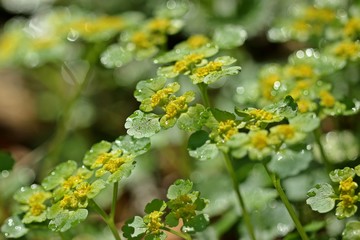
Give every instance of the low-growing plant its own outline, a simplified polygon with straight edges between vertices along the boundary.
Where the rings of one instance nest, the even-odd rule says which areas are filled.
[[[357,99],[358,92],[360,49],[360,5],[353,1],[277,2],[283,4],[288,11],[273,20],[268,31],[270,41],[288,43],[291,39],[299,44],[285,61],[263,64],[255,63],[243,50],[244,44],[251,40],[251,23],[247,29],[237,22],[217,22],[215,29],[209,26],[201,32],[191,31],[191,20],[203,18],[190,11],[195,7],[199,12],[207,6],[206,2],[193,3],[169,0],[149,18],[140,12],[125,12],[120,15],[109,15],[87,12],[80,8],[53,7],[53,11],[39,11],[30,19],[14,19],[5,26],[0,39],[0,64],[4,66],[17,65],[34,76],[55,69],[72,87],[63,111],[56,120],[58,125],[54,136],[46,148],[46,153],[38,166],[40,170],[35,181],[18,189],[13,195],[15,202],[12,215],[5,219],[1,229],[6,238],[21,238],[46,229],[59,234],[61,239],[73,239],[79,234],[74,231],[85,221],[91,225],[90,216],[99,215],[115,239],[165,239],[171,234],[183,239],[224,239],[231,233],[231,239],[327,239],[340,236],[344,239],[360,239],[360,224],[357,218],[359,163],[358,140],[353,132],[344,129],[344,119],[357,119],[360,105]],[[83,119],[87,115],[76,114],[77,106],[89,86],[93,85],[94,75],[112,79],[112,75],[122,74],[121,70],[136,71],[148,65],[152,66],[144,78],[136,80],[131,90],[138,103],[136,109],[123,121],[126,132],[112,141],[102,140],[94,144],[78,159],[63,161],[60,151],[67,151],[61,145],[76,128],[77,119]],[[138,165],[157,148],[161,151],[172,141],[179,141],[187,153],[176,166],[187,170],[180,179],[168,185],[167,193],[148,202],[142,216],[135,216],[121,223],[117,221],[117,214],[127,208],[119,204],[119,191],[131,185]],[[12,169],[12,159],[4,153],[3,176]],[[316,214],[309,209],[322,213],[331,212],[335,207],[335,217]],[[242,70],[249,77],[238,82]],[[110,195],[107,206],[98,202]],[[331,225],[345,225],[338,230],[332,230]],[[162,137],[168,142],[156,146]],[[263,6],[267,6],[267,1],[256,1]],[[249,8],[257,8],[251,3],[247,3]],[[338,147],[350,143],[353,147]]]

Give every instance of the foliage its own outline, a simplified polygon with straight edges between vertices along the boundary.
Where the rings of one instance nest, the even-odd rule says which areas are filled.
[[[17,190],[9,193],[13,200],[12,214],[6,213],[1,230],[8,239],[34,235],[41,229],[47,229],[65,239],[75,237],[74,233],[88,225],[94,233],[100,228],[90,216],[96,213],[101,217],[115,239],[166,239],[170,233],[184,239],[222,238],[228,234],[236,234],[231,238],[252,239],[326,239],[342,235],[343,239],[360,239],[357,211],[359,198],[358,185],[360,172],[357,130],[360,103],[358,99],[360,48],[360,4],[353,1],[264,1],[230,1],[228,5],[219,0],[193,2],[177,0],[154,0],[147,4],[124,2],[123,10],[117,1],[109,1],[109,8],[95,11],[84,0],[66,7],[58,1],[41,1],[39,8],[31,10],[28,17],[10,19],[4,26],[0,36],[0,66],[16,68],[34,78],[46,89],[39,98],[55,104],[45,118],[56,126],[55,134],[44,147],[44,153],[37,165],[36,179],[29,180]],[[264,64],[251,58],[251,45],[266,30],[269,41],[288,49],[288,56]],[[72,155],[71,139],[97,124],[116,139],[111,142],[108,135],[100,138]],[[19,168],[8,153],[0,151],[0,176],[5,179]],[[337,232],[331,232],[329,216],[305,211],[307,204],[318,213],[327,213],[335,209],[336,219],[351,219]],[[119,89],[125,94],[126,104],[121,104],[123,135],[113,125],[119,125],[119,118],[114,119],[112,104],[119,98]],[[144,206],[144,216],[136,216],[135,210],[118,203],[132,193]],[[146,193],[145,188],[157,180],[169,187],[166,192]],[[154,173],[163,173],[173,163],[177,170],[166,177]],[[167,180],[178,178],[171,186]],[[137,102],[132,104],[128,91]],[[271,17],[268,12],[280,12]],[[57,105],[62,109],[61,113],[56,112]],[[328,173],[313,176],[314,172]],[[130,214],[126,222],[123,214]]]

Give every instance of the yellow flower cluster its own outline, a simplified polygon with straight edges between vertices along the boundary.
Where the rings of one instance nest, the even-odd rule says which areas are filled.
[[[35,192],[33,195],[32,194],[28,200],[29,212],[30,215],[34,216],[38,216],[42,214],[46,209],[47,208],[44,202],[51,197],[51,193],[45,192]]]
[[[170,119],[174,118],[182,112],[186,111],[188,107],[188,102],[186,97],[184,96],[179,96],[169,102],[165,107],[165,115],[166,119]]]
[[[186,72],[190,70],[192,65],[199,63],[204,57],[204,55],[202,54],[198,54],[194,53],[196,54],[191,54],[187,55],[182,59],[178,61],[175,63],[173,68],[173,72],[178,73],[182,73]]]
[[[232,136],[238,132],[237,125],[235,121],[233,120],[225,120],[227,121],[223,121],[219,122],[218,129],[217,128],[218,134],[222,139],[226,141],[230,139],[231,137]]]
[[[337,205],[336,213],[337,217],[341,219],[352,215],[357,211],[357,207],[356,204],[358,201],[358,197],[355,193],[355,189],[359,188],[358,187],[357,183],[353,181],[353,177],[350,177],[345,180],[341,181],[340,180],[339,189],[340,194],[339,198],[340,202]]]
[[[154,211],[144,217],[144,221],[146,224],[149,231],[154,234],[159,234],[161,229],[164,225],[161,218],[164,213],[160,211]]]
[[[213,72],[220,71],[222,69],[223,63],[222,63],[218,61],[211,61],[206,65],[202,67],[196,68],[194,72],[195,76],[199,78],[205,77],[206,76]]]
[[[210,42],[210,39],[203,35],[194,35],[190,37],[189,37],[186,42],[188,46],[192,49],[196,49]]]

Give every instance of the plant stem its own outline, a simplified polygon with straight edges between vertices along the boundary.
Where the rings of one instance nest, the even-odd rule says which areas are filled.
[[[207,91],[208,86],[204,83],[200,83],[196,85],[199,87],[199,88],[202,99],[205,106],[205,107],[209,107],[211,106]]]
[[[326,168],[327,172],[330,172],[332,169],[332,165],[329,160],[327,156],[324,148],[322,143],[321,142],[321,133],[319,128],[314,131],[314,135],[317,146],[318,145],[320,152],[322,160]]]
[[[113,186],[113,196],[111,209],[109,217],[114,221],[115,219],[116,207],[118,192],[118,182],[115,182]]]
[[[41,174],[47,174],[47,169],[51,167],[51,165],[55,165],[59,160],[59,155],[61,150],[62,144],[68,135],[69,133],[69,125],[73,111],[75,106],[82,94],[85,88],[88,84],[91,78],[92,74],[92,66],[90,65],[87,73],[82,81],[80,81],[77,79],[73,79],[73,81],[78,83],[76,86],[76,91],[71,98],[67,103],[61,115],[58,120],[57,129],[56,127],[55,133],[48,146],[48,153],[46,157],[42,159],[40,165],[42,168],[40,171]],[[68,74],[74,77],[74,75]]]
[[[223,152],[223,154],[225,161],[227,169],[232,179],[233,187],[234,189],[240,204],[240,206],[242,210],[243,216],[249,235],[252,240],[256,240],[256,239],[253,227],[250,216],[246,208],[245,203],[241,194],[237,177],[230,158],[228,154]]]
[[[121,238],[118,231],[116,227],[113,219],[92,199],[89,199],[91,208],[101,216],[110,229],[112,233],[116,240],[121,240]]]
[[[192,240],[192,239],[190,235],[185,233],[179,232],[167,227],[162,227],[162,229],[171,233],[186,240]]]
[[[263,164],[268,174],[271,179],[274,186],[278,193],[280,198],[285,206],[295,225],[298,232],[302,240],[309,240],[309,239],[297,215],[294,209],[288,199],[281,185],[280,179],[276,174],[271,172],[266,165],[266,163]]]

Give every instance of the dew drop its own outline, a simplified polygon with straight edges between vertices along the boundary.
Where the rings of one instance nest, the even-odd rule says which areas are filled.
[[[301,59],[302,57],[303,59],[305,55],[304,51],[300,50],[296,52],[296,56]]]
[[[5,170],[4,169],[1,173],[1,175],[3,178],[7,178],[10,174],[9,171]]]
[[[72,42],[76,41],[79,37],[79,32],[75,31],[76,30],[71,29],[67,36],[67,40],[71,42]]]
[[[238,87],[236,90],[237,93],[240,94],[244,94],[245,92],[245,88],[243,87]]]
[[[284,235],[289,232],[290,228],[288,227],[290,226],[283,223],[278,223],[277,225],[277,229],[280,234],[281,232],[281,235]]]
[[[14,220],[12,219],[8,219],[7,225],[11,227],[14,226]]]
[[[176,3],[174,0],[169,0],[166,4],[167,8],[171,10],[175,9],[177,4]]]
[[[281,84],[279,81],[276,81],[273,86],[274,89],[277,90],[280,88]]]

